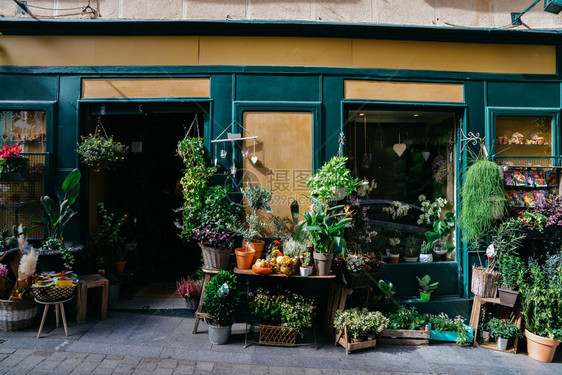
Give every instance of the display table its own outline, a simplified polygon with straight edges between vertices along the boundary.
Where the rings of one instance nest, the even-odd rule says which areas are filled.
[[[258,274],[249,269],[240,269],[236,267],[234,269],[234,273],[238,275],[258,278],[269,279],[273,278],[280,281],[283,280],[292,280],[296,279],[309,280],[322,280],[331,281],[335,279],[336,275],[332,271],[329,275],[321,276],[316,275],[312,276],[304,277],[297,274],[289,276],[282,274],[273,273],[267,274]],[[249,346],[249,344],[272,345],[278,345],[269,343],[265,344],[258,341],[253,341],[248,339],[248,333],[253,331],[255,324],[246,319],[245,342],[245,347]],[[312,345],[317,349],[316,335],[316,331],[313,326],[312,330],[313,338],[313,343],[282,345],[280,346],[289,346]],[[248,295],[250,291],[249,277],[246,280],[246,291]]]

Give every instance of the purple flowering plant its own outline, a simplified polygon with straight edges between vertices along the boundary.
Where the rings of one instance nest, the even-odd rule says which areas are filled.
[[[193,229],[192,238],[197,241],[209,247],[220,249],[228,247],[230,245],[233,235],[230,233],[222,229],[215,229],[210,226],[199,226]]]
[[[547,217],[546,227],[551,227],[562,226],[562,197],[555,195],[549,195],[551,196],[541,198],[538,203],[535,213],[541,214]]]

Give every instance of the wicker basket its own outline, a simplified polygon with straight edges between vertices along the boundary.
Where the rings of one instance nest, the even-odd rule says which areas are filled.
[[[57,287],[53,286],[45,287],[32,287],[31,290],[34,296],[38,301],[45,302],[52,302],[61,301],[69,299],[73,297],[76,291],[77,285],[65,287]]]
[[[31,298],[25,298],[18,300],[0,300],[0,330],[9,331],[15,331],[25,329],[33,325],[35,321],[35,319],[39,312],[39,307],[35,301]]]
[[[260,325],[259,340],[259,344],[264,344],[281,345],[292,346],[296,344],[296,340],[298,331],[294,328],[277,326],[265,325]]]
[[[211,270],[222,270],[227,269],[231,252],[231,248],[219,249],[209,247],[202,243],[199,243],[202,250],[204,264],[204,268]]]
[[[471,290],[474,294],[483,298],[495,298],[497,294],[498,290],[498,284],[501,274],[495,271],[488,272],[482,267],[477,267],[473,265],[472,279],[471,286]]]

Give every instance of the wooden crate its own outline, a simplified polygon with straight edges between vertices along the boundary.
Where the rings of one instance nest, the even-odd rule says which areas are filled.
[[[347,333],[347,329],[345,325],[344,325],[342,330],[338,330],[338,334],[336,336],[336,340],[334,345],[340,345],[345,348],[347,356],[350,352],[362,349],[371,348],[375,348],[376,344],[376,339],[362,341],[360,342],[351,342],[351,340]]]
[[[384,344],[403,345],[420,346],[429,344],[430,333],[429,329],[426,325],[426,330],[395,330],[387,329],[383,330],[379,336],[379,342]]]
[[[277,345],[290,346],[294,346],[296,342],[298,331],[293,328],[277,326],[265,325],[260,325],[259,338],[259,343],[262,344]]]

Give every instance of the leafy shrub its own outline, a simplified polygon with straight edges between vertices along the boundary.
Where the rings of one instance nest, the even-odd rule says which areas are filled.
[[[233,323],[233,317],[235,312],[239,307],[239,298],[240,294],[239,287],[239,283],[236,275],[232,274],[224,270],[222,270],[209,281],[206,287],[206,292],[204,298],[204,305],[209,317],[211,324],[222,326],[227,326]]]

